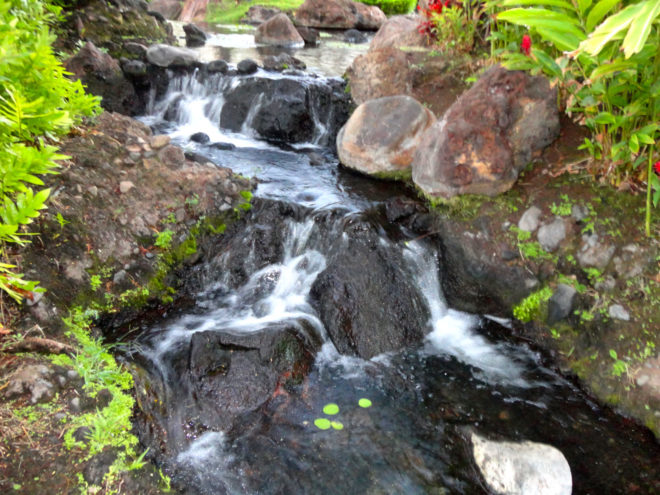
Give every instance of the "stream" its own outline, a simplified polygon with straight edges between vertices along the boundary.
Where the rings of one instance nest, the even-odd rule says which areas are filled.
[[[509,322],[486,315],[466,314],[449,308],[440,288],[444,261],[433,239],[420,239],[382,213],[393,196],[414,203],[411,193],[400,185],[363,178],[340,168],[333,140],[345,116],[335,107],[345,89],[339,76],[357,52],[341,45],[297,52],[314,75],[290,75],[260,71],[253,76],[179,75],[171,79],[167,93],[154,100],[142,120],[188,151],[259,181],[251,211],[219,238],[217,244],[191,272],[186,286],[196,294],[193,304],[173,310],[154,323],[144,326],[125,352],[134,367],[141,413],[138,423],[141,439],[183,494],[356,494],[490,494],[471,455],[471,432],[494,439],[543,442],[559,449],[570,463],[574,494],[653,493],[658,489],[658,445],[649,433],[602,407],[549,367],[541,354],[510,336]],[[236,39],[245,33],[220,32],[204,49],[209,59],[220,56],[235,64],[238,57],[250,56]],[[300,100],[306,105],[295,114],[305,129],[292,134],[280,127],[285,118],[272,95],[285,90],[296,97],[285,105],[295,109]],[[198,132],[209,137],[205,144],[189,140]]]

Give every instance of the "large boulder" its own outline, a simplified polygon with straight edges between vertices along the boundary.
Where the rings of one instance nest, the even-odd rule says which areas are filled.
[[[327,29],[347,29],[378,30],[386,20],[385,14],[376,6],[370,6],[350,0],[306,0],[295,13],[296,24],[302,26]]]
[[[401,252],[379,241],[378,228],[363,221],[354,223],[330,250],[327,259],[327,268],[319,274],[310,291],[310,302],[317,311],[338,351],[343,354],[358,356],[367,359],[385,352],[397,350],[421,341],[428,327],[429,311],[426,302],[414,283],[414,278]]]
[[[178,19],[182,11],[182,2],[178,0],[152,0],[149,4],[148,8],[150,12],[156,12],[162,15],[166,19],[174,20]]]
[[[280,13],[260,25],[255,34],[255,42],[259,44],[264,44],[289,47],[300,47],[304,46],[305,42],[294,26],[292,22],[286,14]]]
[[[220,127],[239,132],[244,125],[250,126],[262,137],[271,141],[292,143],[310,141],[324,127],[324,136],[321,145],[334,142],[338,131],[348,118],[349,99],[344,90],[344,84],[341,80],[315,81],[292,78],[271,79],[261,78],[242,78],[239,84],[225,91],[225,101],[220,118]]]
[[[104,109],[113,112],[117,112],[128,115],[137,115],[144,110],[132,84],[126,79],[117,60],[113,59],[110,55],[99,50],[92,42],[87,42],[76,55],[65,62],[66,68],[87,87],[87,91],[102,98],[101,104]]]
[[[533,77],[521,71],[510,71],[497,66],[488,70],[471,89],[452,105],[442,121],[436,122],[425,134],[415,156],[413,170],[413,181],[426,195],[448,199],[459,194],[480,194],[493,196],[510,189],[521,171],[530,161],[534,153],[543,149],[559,135],[559,116],[556,104],[556,91],[543,76]]]
[[[570,467],[564,455],[557,449],[548,445],[528,441],[522,442],[498,442],[489,440],[473,433],[471,437],[474,459],[487,485],[494,493],[510,495],[570,495],[572,491],[572,479]]]
[[[363,173],[380,177],[394,177],[402,175],[409,175],[415,150],[423,134],[436,120],[434,114],[410,96],[400,95],[371,100],[359,106],[346,124],[340,131],[337,138],[338,157],[343,165]]]
[[[420,33],[418,28],[421,18],[414,16],[397,15],[390,18],[382,25],[372,40],[370,46],[370,50],[374,51],[389,47],[401,48],[402,47],[424,47],[428,45],[427,37]]]
[[[394,46],[385,46],[377,50],[371,50],[357,57],[345,74],[350,81],[351,95],[357,105],[376,98],[403,94],[411,96],[423,103],[438,116],[442,115],[458,98],[464,87],[462,72],[460,65],[444,56],[434,53],[426,47],[419,46],[411,50]]]
[[[147,51],[147,60],[152,64],[162,68],[177,67],[191,67],[199,63],[197,53],[190,49],[161,44],[156,44],[149,47]]]

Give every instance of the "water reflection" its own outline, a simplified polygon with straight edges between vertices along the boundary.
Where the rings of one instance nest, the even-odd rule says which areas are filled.
[[[235,64],[246,58],[250,58],[261,64],[266,56],[279,54],[285,52],[294,56],[305,62],[309,71],[325,76],[341,76],[351,64],[354,58],[368,50],[369,43],[359,44],[350,44],[343,41],[343,32],[321,32],[320,43],[317,47],[307,47],[300,49],[293,49],[255,44],[254,39],[255,28],[251,26],[207,25],[206,30],[210,36],[205,46],[193,49],[198,52],[201,61],[208,62],[219,59]],[[175,36],[181,45],[185,47],[185,36],[183,30],[184,23],[178,22],[172,22]]]

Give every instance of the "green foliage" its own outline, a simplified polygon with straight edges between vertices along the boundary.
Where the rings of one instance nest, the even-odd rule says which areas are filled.
[[[513,312],[515,318],[525,323],[534,320],[541,320],[547,304],[553,293],[552,289],[549,287],[545,287],[527,296],[527,297],[514,307]]]
[[[417,3],[417,0],[357,0],[368,5],[374,5],[378,7],[387,15],[407,14],[413,11]]]
[[[53,146],[45,143],[44,138],[52,140],[65,133],[85,115],[92,115],[99,110],[98,98],[86,95],[80,82],[67,79],[65,70],[50,48],[55,37],[49,32],[49,24],[55,20],[60,9],[40,1],[0,0],[0,259],[6,259],[5,243],[25,244],[27,232],[24,227],[31,223],[45,207],[45,202],[50,193],[49,189],[32,189],[45,185],[39,175],[55,173],[58,160],[66,158]],[[23,296],[36,290],[36,283],[23,280],[21,275],[13,271],[15,267],[7,263],[0,263],[0,288],[20,303]]]
[[[551,211],[554,215],[561,216],[570,216],[572,212],[572,208],[573,204],[567,195],[563,194],[559,196],[561,197],[562,202],[558,205],[554,203],[550,206]]]
[[[174,233],[171,229],[167,229],[157,234],[155,242],[155,246],[163,249],[167,249],[171,246]]]
[[[84,389],[90,397],[94,397],[102,390],[108,390],[112,396],[108,405],[102,409],[80,415],[73,418],[64,436],[64,444],[69,449],[78,448],[87,450],[85,460],[109,448],[118,449],[117,458],[104,477],[106,486],[112,485],[120,472],[137,469],[143,465],[144,453],[138,457],[136,450],[138,443],[137,437],[131,433],[132,426],[131,421],[134,399],[128,391],[133,387],[132,375],[119,366],[110,352],[110,348],[91,336],[91,321],[99,315],[96,311],[76,308],[63,321],[67,327],[67,335],[74,337],[77,341],[78,353],[73,357],[62,355],[53,356],[52,360],[55,364],[72,367],[84,379]],[[76,440],[73,435],[79,427],[88,427],[90,432],[83,442]]]
[[[655,196],[660,201],[660,183],[652,172],[653,155],[657,155],[656,143],[660,135],[658,120],[660,113],[660,24],[660,2],[649,0],[630,2],[619,0],[583,1],[545,0],[494,0],[488,3],[491,9],[507,9],[497,13],[497,20],[515,26],[501,30],[490,39],[499,46],[493,53],[501,55],[507,67],[545,73],[557,82],[564,97],[566,112],[588,128],[592,134],[581,147],[589,152],[593,159],[591,171],[614,185],[626,181],[647,180],[646,233],[650,237],[651,191],[656,190]],[[533,41],[531,57],[517,52],[523,29],[528,29]],[[498,44],[504,40],[508,42],[504,48]]]
[[[422,10],[422,14],[430,19],[420,25],[420,30],[425,31],[442,51],[456,53],[466,53],[473,52],[485,40],[490,29],[491,17],[487,12],[486,3],[482,0],[466,0],[462,2],[453,2],[441,8],[437,6],[428,10]]]
[[[623,361],[619,359],[617,354],[615,350],[611,349],[610,348],[609,353],[610,357],[615,361],[612,366],[612,375],[617,377],[621,376],[628,371],[628,365]]]

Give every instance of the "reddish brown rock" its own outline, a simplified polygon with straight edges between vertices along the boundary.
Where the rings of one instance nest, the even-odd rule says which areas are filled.
[[[259,25],[255,34],[255,42],[259,44],[264,44],[289,47],[300,47],[304,46],[305,42],[294,26],[292,22],[286,14],[282,13],[276,15],[267,21]]]
[[[409,96],[400,95],[371,100],[359,106],[346,124],[340,131],[337,138],[337,146],[339,158],[342,164],[359,172],[379,177],[394,178],[403,175],[409,175],[414,152],[423,134],[436,120],[434,114]]]
[[[160,13],[165,19],[176,20],[180,15],[182,11],[182,2],[178,0],[152,0],[149,4],[148,9],[149,11],[156,12]]]
[[[418,26],[421,20],[420,16],[410,16],[398,15],[390,18],[383,24],[376,34],[371,42],[370,49],[373,51],[389,47],[401,48],[404,47],[428,47],[428,42],[427,37],[419,33]]]
[[[425,134],[415,156],[413,168],[413,180],[421,190],[429,196],[449,198],[459,194],[480,194],[493,196],[510,189],[521,171],[530,161],[534,152],[542,149],[553,141],[559,134],[559,118],[556,102],[556,93],[544,77],[532,77],[522,71],[509,71],[500,67],[492,67],[448,110],[443,120],[436,123]]]
[[[296,24],[301,26],[328,29],[346,29],[377,30],[386,22],[386,16],[378,7],[370,6],[350,0],[307,0],[295,13]]]

